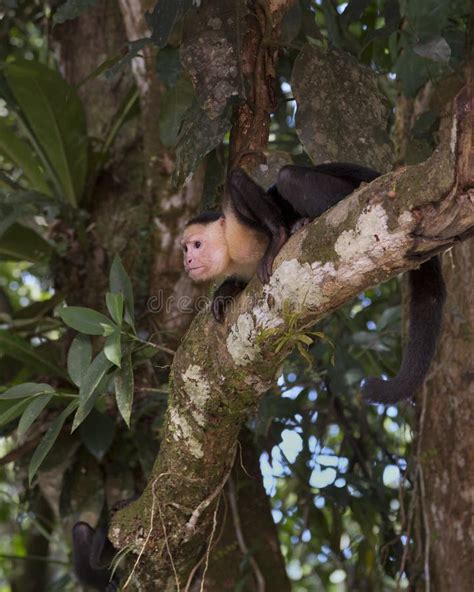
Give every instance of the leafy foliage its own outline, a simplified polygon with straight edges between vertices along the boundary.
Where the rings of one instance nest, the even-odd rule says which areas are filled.
[[[83,107],[76,90],[58,74],[48,44],[49,27],[78,17],[95,4],[95,0],[66,0],[52,14],[48,4],[9,0],[1,10],[0,145],[0,435],[19,437],[19,458],[14,471],[0,467],[0,477],[15,494],[22,476],[33,486],[39,474],[61,483],[58,507],[63,520],[76,519],[83,511],[98,518],[112,489],[125,498],[142,489],[157,452],[167,403],[167,368],[149,362],[161,351],[151,340],[141,285],[133,285],[119,258],[113,259],[105,302],[98,311],[81,305],[82,292],[65,308],[60,286],[52,291],[56,261],[68,251],[108,268],[108,254],[88,251],[89,225],[99,236],[103,230],[94,228],[94,204],[87,199],[104,178],[116,186],[107,169],[111,146],[128,118],[138,114],[136,88],[126,95],[102,143],[88,137]],[[393,374],[400,361],[400,315],[398,283],[394,280],[361,296],[313,328],[298,328],[297,317],[287,316],[288,332],[275,346],[300,350],[285,363],[277,387],[267,394],[252,426],[262,454],[263,472],[294,592],[406,589],[409,569],[402,558],[412,544],[403,521],[411,496],[411,406],[366,408],[361,404],[357,387],[362,376]],[[369,165],[387,168],[390,158],[385,127],[385,100],[393,111],[397,96],[415,97],[428,81],[435,85],[457,70],[464,56],[468,1],[413,0],[356,0],[337,2],[301,0],[285,15],[277,76],[276,109],[271,125],[269,170],[291,160],[302,163],[329,158],[367,159],[363,145],[348,153],[346,124],[335,130],[334,122],[351,102],[350,73],[362,70],[361,97],[371,89],[371,112],[365,111],[363,99],[352,113],[359,129],[374,128],[361,139],[372,148]],[[120,84],[119,76],[152,45],[159,49],[155,69],[166,89],[158,105],[161,142],[176,155],[175,180],[179,185],[206,159],[205,200],[211,203],[222,190],[232,112],[251,90],[237,58],[248,13],[247,3],[202,2],[159,0],[146,16],[151,36],[124,43],[128,53],[105,56],[82,84],[105,74],[112,86]],[[407,150],[407,163],[429,156],[435,146],[441,105],[434,104],[415,121]],[[335,81],[332,70],[316,69],[312,55],[325,62],[329,52],[350,66]],[[0,506],[0,523],[16,524],[16,497]],[[0,551],[26,554],[27,528]],[[76,589],[70,575],[56,572],[50,590]],[[336,115],[330,118],[320,99],[330,80],[335,84],[331,97]],[[51,239],[51,230],[66,225],[63,245]],[[242,562],[242,589],[249,574],[249,561]],[[131,192],[141,192],[140,180],[130,179]],[[308,84],[303,84],[309,72],[315,72]],[[9,580],[15,570],[4,568]]]
[[[50,184],[57,198],[75,206],[80,200],[86,179],[88,142],[84,112],[80,101],[74,89],[56,72],[37,62],[18,60],[5,66],[4,75],[7,87],[0,85],[0,93],[16,116],[17,122],[31,146],[32,154],[23,143],[22,150],[13,154],[16,160],[15,164],[27,171],[30,177],[38,182],[31,187],[40,192],[46,182]],[[36,180],[39,172],[38,166],[33,163],[34,157],[42,166],[46,179]]]

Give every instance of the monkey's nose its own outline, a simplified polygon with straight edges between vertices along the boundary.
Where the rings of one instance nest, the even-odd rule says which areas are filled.
[[[189,266],[190,265],[191,265],[192,262],[192,258],[188,258],[187,262]]]

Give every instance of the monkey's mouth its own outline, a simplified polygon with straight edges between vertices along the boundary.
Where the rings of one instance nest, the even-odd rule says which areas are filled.
[[[197,266],[199,267],[189,268],[188,267],[187,273],[192,276],[194,275],[198,275],[202,272],[201,271],[205,270],[205,266]]]

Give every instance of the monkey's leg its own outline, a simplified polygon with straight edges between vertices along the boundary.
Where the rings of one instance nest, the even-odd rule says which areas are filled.
[[[234,299],[245,287],[246,283],[235,278],[227,278],[217,289],[214,294],[211,309],[212,307],[212,313],[216,321],[222,323],[225,317],[225,311],[227,306],[232,303]]]
[[[269,241],[264,255],[257,268],[257,274],[262,283],[267,283],[271,275],[273,262],[276,256],[289,237],[288,225],[277,202],[259,186],[243,171],[239,169],[232,173],[229,182],[229,190],[232,206],[237,216],[241,222],[266,233]]]
[[[298,213],[300,217],[312,219],[318,217],[355,190],[359,186],[361,181],[355,178],[338,176],[338,173],[343,174],[344,170],[335,170],[330,174],[324,170],[318,170],[318,167],[307,167],[295,165],[286,165],[279,172],[277,183],[277,189],[282,198],[288,202]]]

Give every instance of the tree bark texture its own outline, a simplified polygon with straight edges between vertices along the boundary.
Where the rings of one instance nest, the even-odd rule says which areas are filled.
[[[210,561],[205,583],[205,592],[218,592],[238,589],[244,592],[261,592],[265,590],[275,592],[290,592],[291,588],[279,546],[277,530],[271,514],[270,501],[264,488],[259,463],[259,454],[253,442],[252,432],[245,428],[240,432],[238,452],[233,471],[225,488],[221,503],[222,507],[222,528],[220,537],[210,555]]]
[[[419,423],[417,459],[418,463],[417,514],[417,569],[416,590],[431,591],[455,590],[459,592],[471,592],[474,580],[474,524],[473,520],[474,494],[474,432],[473,428],[474,372],[473,362],[474,358],[474,302],[472,296],[474,281],[474,239],[455,247],[443,256],[443,268],[448,294],[445,309],[442,333],[432,370],[420,396],[421,412]]]

